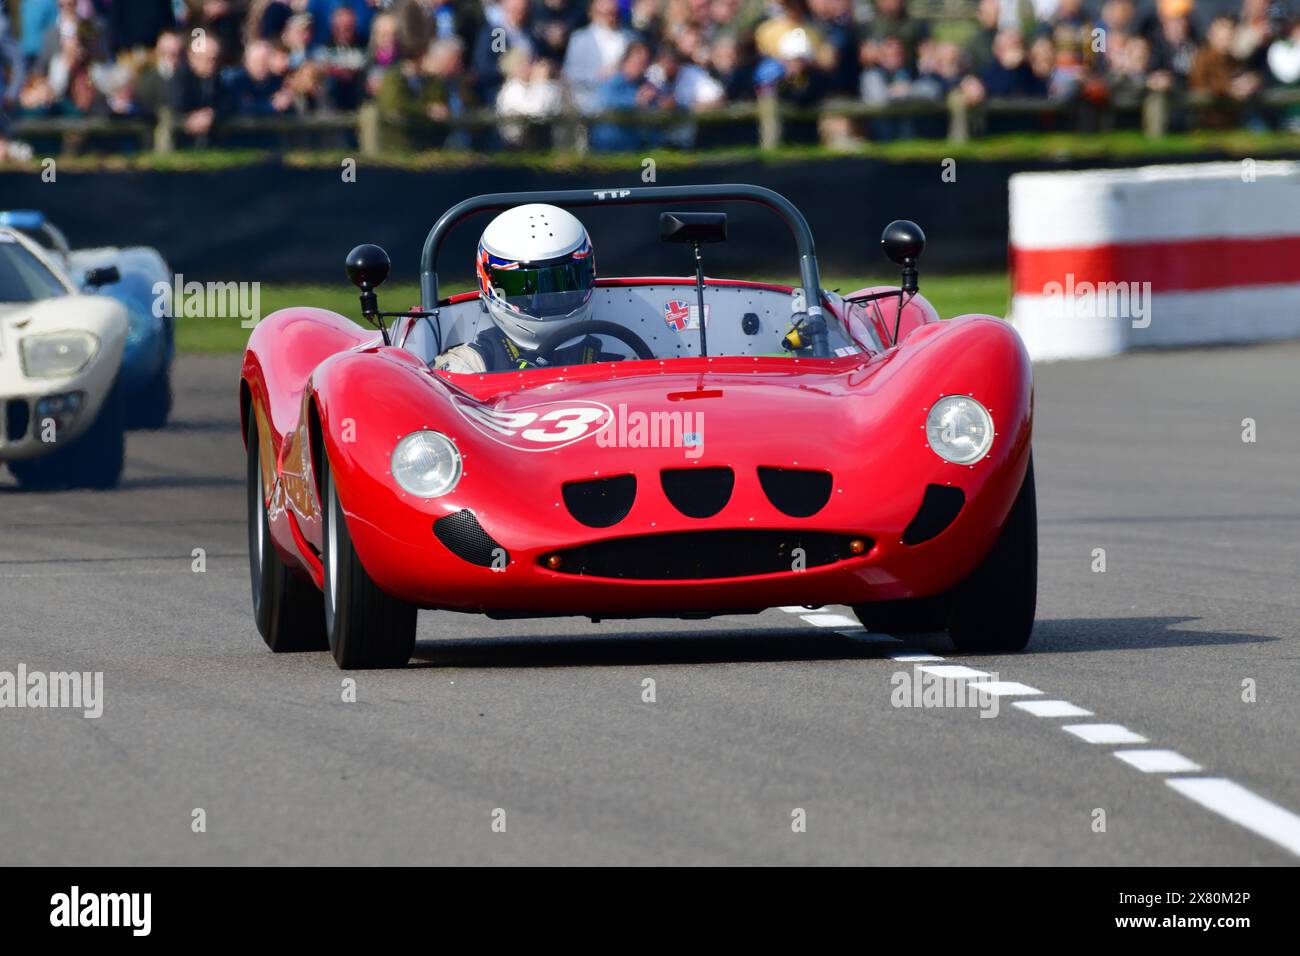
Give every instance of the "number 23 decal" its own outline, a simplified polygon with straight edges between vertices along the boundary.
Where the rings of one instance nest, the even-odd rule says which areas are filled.
[[[585,402],[549,403],[512,411],[501,410],[479,405],[458,398],[453,401],[459,411],[478,429],[492,439],[520,450],[539,451],[561,447],[597,433],[612,420],[612,411],[602,404]]]

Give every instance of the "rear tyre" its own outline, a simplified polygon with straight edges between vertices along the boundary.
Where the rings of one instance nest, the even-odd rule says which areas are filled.
[[[58,447],[56,432],[55,451],[43,458],[9,462],[9,468],[14,477],[24,488],[33,489],[82,487],[94,490],[107,490],[117,486],[124,468],[126,435],[124,404],[119,386],[115,384],[108,392],[94,422],[87,431],[65,447]],[[32,427],[39,430],[42,426],[40,421],[34,421]]]
[[[1023,483],[1002,530],[992,549],[973,573],[950,592],[948,632],[957,649],[966,652],[1020,651],[1025,647],[1032,633],[1036,606],[1037,536],[1035,481],[1031,458]]]
[[[326,630],[330,648],[339,667],[344,669],[402,667],[408,662],[414,650],[418,607],[384,593],[368,575],[353,547],[328,460],[322,455],[322,485],[325,497],[323,505],[325,546],[323,558]]]
[[[271,540],[266,510],[256,418],[250,411],[247,435],[246,495],[250,576],[254,614],[259,632],[272,652],[323,650],[327,647],[320,593],[311,582],[291,571],[280,556]]]

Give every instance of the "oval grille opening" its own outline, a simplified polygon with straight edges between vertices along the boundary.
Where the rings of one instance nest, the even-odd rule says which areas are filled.
[[[661,484],[668,499],[682,514],[694,518],[707,518],[718,514],[729,500],[734,486],[734,472],[726,467],[671,469],[661,471]]]
[[[958,515],[965,503],[964,492],[958,487],[927,485],[920,508],[905,530],[902,539],[905,545],[916,545],[932,539],[945,530]]]
[[[772,505],[783,513],[792,517],[805,518],[816,514],[828,502],[833,483],[832,475],[824,471],[763,467],[758,467],[758,473],[761,486]]]
[[[585,525],[598,528],[609,527],[624,519],[631,509],[636,494],[636,478],[630,474],[585,481],[568,483],[562,486],[562,495],[567,508],[574,518]]]

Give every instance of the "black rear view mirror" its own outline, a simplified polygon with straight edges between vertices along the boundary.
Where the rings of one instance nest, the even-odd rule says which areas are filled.
[[[661,241],[683,243],[708,243],[725,241],[727,237],[727,215],[721,212],[665,212],[660,215]]]

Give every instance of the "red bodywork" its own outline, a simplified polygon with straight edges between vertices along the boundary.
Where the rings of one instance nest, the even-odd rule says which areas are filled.
[[[1029,459],[1033,401],[1031,367],[1017,334],[999,318],[973,315],[942,321],[919,296],[905,309],[898,347],[832,359],[721,357],[621,362],[473,376],[432,372],[418,356],[380,343],[378,336],[329,311],[307,308],[283,309],[260,322],[250,339],[243,366],[242,413],[257,416],[272,539],[290,567],[321,583],[321,507],[313,456],[328,455],[357,556],[383,590],[420,606],[489,612],[629,616],[757,609],[781,605],[853,604],[943,593],[971,572],[995,541],[1025,476]],[[707,529],[794,529],[860,536],[875,542],[867,553],[823,567],[746,577],[702,580],[629,580],[562,573],[543,566],[550,553],[604,540]],[[703,412],[703,443],[696,458],[679,447],[611,447],[588,436],[560,447],[523,451],[494,439],[460,410],[480,405],[507,412],[550,403],[590,403],[648,413]],[[452,436],[462,455],[464,475],[454,491],[440,499],[419,499],[400,490],[388,472],[397,440],[421,428]],[[956,393],[974,396],[991,412],[997,434],[987,456],[970,467],[945,462],[927,444],[923,422],[934,400]],[[625,474],[638,476],[636,499],[626,517],[610,528],[590,528],[569,515],[560,492],[565,482]],[[729,502],[712,519],[689,518],[671,505],[659,483],[660,469],[723,466],[733,468],[736,483]],[[759,466],[825,470],[834,477],[830,500],[810,518],[792,518],[774,508],[758,484]],[[435,519],[467,508],[511,557],[503,569],[478,566],[452,554],[431,532]],[[930,484],[959,486],[966,504],[946,530],[921,545],[901,541]],[[863,325],[871,325],[882,342],[892,337],[892,302],[884,324],[857,305],[842,316],[828,303],[828,321],[846,321],[864,345]]]

